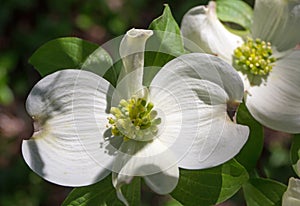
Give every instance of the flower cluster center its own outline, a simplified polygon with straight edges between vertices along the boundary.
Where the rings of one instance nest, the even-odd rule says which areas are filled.
[[[122,99],[117,107],[111,107],[110,113],[115,117],[109,117],[108,120],[111,127],[111,132],[113,136],[123,136],[125,140],[132,139],[140,141],[148,141],[154,138],[157,133],[158,129],[157,125],[161,123],[161,119],[157,117],[157,111],[153,110],[154,105],[150,102],[143,98],[138,98],[134,96],[127,100]]]
[[[272,71],[273,63],[277,60],[273,57],[272,56],[273,52],[271,47],[271,43],[263,41],[259,39],[254,40],[250,38],[248,38],[246,42],[241,46],[235,49],[234,52],[233,58],[234,64],[237,68],[239,70],[247,74],[263,76],[266,76]]]

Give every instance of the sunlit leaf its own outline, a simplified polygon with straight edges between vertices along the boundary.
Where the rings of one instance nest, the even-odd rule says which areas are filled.
[[[104,77],[107,80],[113,85],[115,86],[117,82],[119,73],[120,71],[116,69],[115,65],[113,65],[113,61],[111,57],[103,48],[99,47],[99,48],[89,55],[82,65],[81,69],[88,71],[90,71],[94,73]]]
[[[116,191],[112,184],[111,174],[108,177],[98,183],[89,186],[77,188],[74,189],[65,200],[61,206],[102,206],[106,205],[123,206],[124,204],[118,200],[116,195]],[[140,205],[140,178],[135,177],[131,183],[127,185],[125,184],[122,188],[123,193],[127,200],[130,205]]]
[[[231,26],[231,29],[239,30],[243,29],[244,30],[250,30],[252,24],[253,12],[252,8],[246,3],[244,1],[240,0],[217,0],[217,14],[219,19],[223,22],[229,23],[229,26]],[[240,28],[234,26],[236,25],[240,27]]]
[[[280,206],[281,204],[281,199],[283,194],[287,188],[286,186],[281,183],[268,179],[256,178],[254,179],[250,179],[243,187],[244,194],[247,204],[247,206]]]
[[[70,37],[62,38],[56,39],[46,43],[38,49],[32,56],[29,61],[39,72],[43,76],[54,72],[58,70],[65,69],[80,69],[90,71],[103,77],[108,80],[111,84],[115,85],[117,81],[119,71],[113,67],[113,62],[109,54],[102,48],[97,45],[87,41],[78,38]]]
[[[145,64],[146,70],[145,68],[144,83],[145,85],[149,85],[151,81],[160,68],[172,59],[185,53],[183,42],[181,35],[180,29],[177,23],[172,15],[170,7],[166,4],[162,15],[156,19],[149,25],[149,29],[154,30],[154,35],[148,40],[146,45]]]
[[[110,56],[103,48],[99,47],[96,50],[88,56],[81,67],[81,69],[92,72],[99,75],[99,76],[103,76],[112,66],[113,64],[112,60]]]
[[[241,124],[249,126],[250,132],[248,140],[242,149],[240,153],[236,156],[236,160],[240,163],[250,172],[256,165],[257,161],[259,158],[261,154],[263,147],[263,129],[262,125],[255,120],[251,115],[246,107],[244,103],[239,106],[237,116],[237,121],[240,125]]]
[[[50,41],[46,43],[36,50],[29,60],[30,64],[32,64],[39,72],[43,76],[54,72],[58,70],[65,69],[80,69],[83,64],[88,57],[98,48],[98,45],[83,40],[78,38],[70,37],[60,38]]]
[[[180,177],[179,182],[175,190],[171,194],[174,198],[186,206],[205,206],[219,203],[224,201],[234,195],[248,179],[248,173],[236,160],[232,160],[224,164],[214,168],[202,170],[180,170]]]
[[[156,19],[152,21],[153,22],[149,25],[149,29],[157,31],[163,31],[156,34],[160,38],[161,42],[161,43],[160,47],[164,47],[165,51],[168,51],[172,53],[180,55],[185,53],[183,42],[181,35],[180,29],[172,14],[170,7],[166,4],[165,3],[165,8],[162,15]],[[157,59],[159,59],[159,55],[158,54]],[[176,35],[171,35],[174,34]]]

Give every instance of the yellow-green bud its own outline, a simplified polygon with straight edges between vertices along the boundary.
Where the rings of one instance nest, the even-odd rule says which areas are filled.
[[[117,107],[111,107],[110,113],[115,117],[109,117],[108,122],[111,126],[111,132],[113,136],[122,136],[124,140],[134,139],[140,141],[147,141],[153,139],[156,134],[158,130],[157,125],[161,123],[161,119],[155,117],[158,115],[157,111],[153,110],[154,104],[150,102],[143,98],[138,98],[135,96],[127,100],[122,99]]]
[[[237,70],[241,71],[245,74],[253,76],[258,76],[265,77],[272,71],[272,67],[273,67],[276,60],[274,57],[272,57],[273,52],[271,47],[271,43],[263,41],[259,39],[254,40],[250,38],[248,38],[246,42],[241,46],[239,47],[234,50],[233,60],[233,64]]]

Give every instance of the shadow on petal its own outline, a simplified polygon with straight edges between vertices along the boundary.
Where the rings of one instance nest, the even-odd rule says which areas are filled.
[[[40,155],[40,152],[35,141],[30,141],[29,140],[30,148],[29,152],[31,157],[35,157],[30,160],[31,162],[30,164],[32,168],[30,168],[34,171],[39,171],[39,173],[38,174],[43,177],[45,174],[43,170],[44,168],[44,163]]]

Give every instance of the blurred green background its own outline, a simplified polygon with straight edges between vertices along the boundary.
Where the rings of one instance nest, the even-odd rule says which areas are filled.
[[[54,185],[43,180],[31,171],[24,162],[20,150],[22,139],[30,138],[32,131],[32,122],[26,112],[24,104],[29,91],[41,77],[28,62],[29,58],[38,47],[52,39],[67,36],[76,36],[100,45],[110,39],[123,34],[130,28],[147,28],[153,19],[161,15],[165,3],[169,4],[176,20],[180,24],[181,18],[191,7],[202,4],[207,4],[207,0],[176,0],[170,1],[134,0],[8,0],[0,0],[0,15],[0,206],[53,206],[60,205],[71,189]],[[285,183],[287,175],[278,175],[276,170],[285,171],[285,174],[290,174],[290,170],[287,166],[289,162],[286,148],[290,145],[283,134],[279,134],[278,141],[270,141],[266,138],[265,158],[262,158],[262,172]],[[168,198],[155,195],[146,189],[142,192],[145,205],[173,205]],[[228,200],[224,205],[236,205],[238,204]],[[247,0],[248,5],[253,6],[254,0]],[[270,136],[275,135],[268,130]]]

